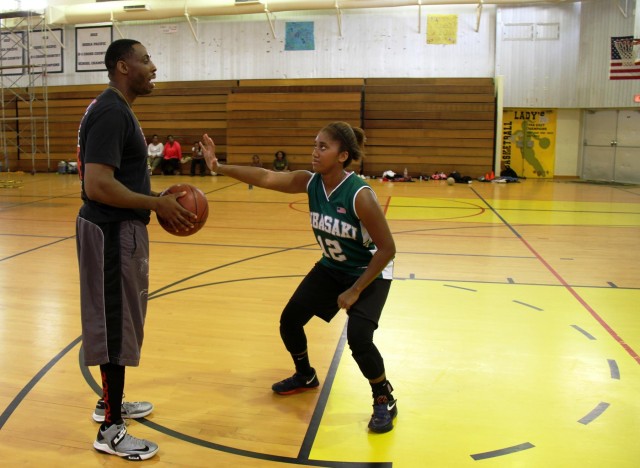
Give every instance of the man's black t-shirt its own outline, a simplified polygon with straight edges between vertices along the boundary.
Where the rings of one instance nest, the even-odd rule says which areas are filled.
[[[84,169],[86,163],[98,163],[115,167],[114,177],[131,191],[148,195],[150,194],[150,181],[147,164],[147,144],[141,128],[127,102],[113,88],[108,88],[89,105],[80,124],[78,139],[78,169],[82,184],[82,198],[84,203],[80,210],[80,216],[95,223],[102,223],[138,219],[147,224],[150,219],[150,210],[118,208],[91,200],[87,197],[84,187]]]

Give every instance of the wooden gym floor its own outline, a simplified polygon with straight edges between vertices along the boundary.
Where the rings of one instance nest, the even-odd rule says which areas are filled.
[[[151,248],[150,299],[141,366],[127,369],[126,399],[153,401],[156,410],[146,419],[129,423],[131,434],[158,442],[160,453],[145,464],[162,467],[273,467],[277,466],[380,467],[636,467],[640,458],[640,250],[640,187],[573,182],[528,180],[513,184],[479,183],[449,186],[443,182],[389,183],[371,180],[389,220],[397,245],[395,279],[376,338],[398,401],[399,413],[394,431],[381,435],[367,433],[371,391],[353,361],[344,340],[345,317],[341,314],[329,325],[315,318],[308,327],[310,354],[322,383],[319,390],[288,397],[272,395],[270,384],[292,374],[292,365],[278,335],[278,315],[297,283],[321,255],[309,228],[305,195],[280,194],[246,186],[227,177],[152,177],[155,191],[179,181],[197,184],[207,195],[211,209],[208,223],[199,234],[183,239],[163,232],[154,217],[150,225]],[[79,300],[74,225],[80,203],[78,176],[50,174],[4,174],[0,190],[0,455],[2,466],[68,467],[123,466],[128,462],[92,450],[97,424],[90,417],[99,389],[97,369],[81,367]]]

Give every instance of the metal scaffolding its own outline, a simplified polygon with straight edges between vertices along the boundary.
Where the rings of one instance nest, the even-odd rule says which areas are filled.
[[[46,161],[47,172],[50,168],[49,125],[47,80],[47,60],[46,43],[49,30],[45,22],[45,14],[29,11],[13,11],[0,13],[0,143],[3,156],[0,164],[2,172],[14,169],[10,165],[18,166],[18,161],[31,160],[31,172],[36,173],[36,160]],[[35,49],[35,42],[44,44],[44,55]],[[40,41],[35,41],[35,34],[41,35]]]

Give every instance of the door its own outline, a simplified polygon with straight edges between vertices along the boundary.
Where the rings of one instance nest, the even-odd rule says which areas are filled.
[[[581,178],[586,180],[607,181],[626,183],[640,183],[640,131],[640,113],[635,110],[605,110],[601,111],[587,111],[585,115],[585,135],[583,151],[583,162]]]
[[[618,128],[616,142],[616,150],[614,179],[616,182],[629,183],[640,183],[640,112],[637,110],[620,110],[618,116]]]

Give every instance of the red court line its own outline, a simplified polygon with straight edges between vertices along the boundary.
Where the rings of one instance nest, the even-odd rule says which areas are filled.
[[[385,215],[386,218],[386,216],[390,205],[391,199],[392,197],[390,196],[386,198],[388,199],[387,200],[385,204],[381,206]]]
[[[565,288],[591,315],[610,335],[615,341],[619,343],[636,362],[640,365],[640,356],[617,334],[595,310],[589,306],[586,302],[561,276],[513,227],[477,192],[472,188],[473,191],[494,213],[514,234],[529,250]]]
[[[574,297],[592,316],[611,336],[615,341],[619,343],[636,362],[640,365],[640,355],[631,348],[606,322],[575,290],[571,287],[553,267],[521,236],[518,236],[522,242],[530,251],[547,269]]]

